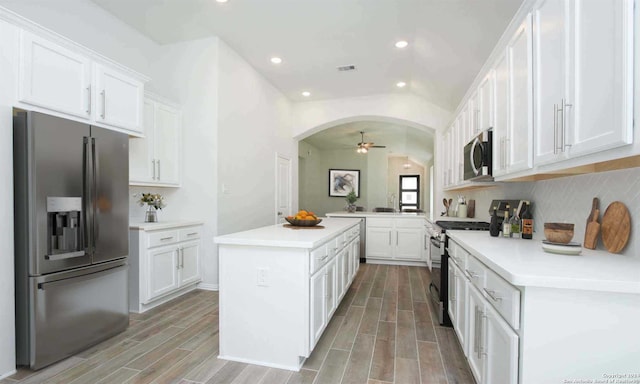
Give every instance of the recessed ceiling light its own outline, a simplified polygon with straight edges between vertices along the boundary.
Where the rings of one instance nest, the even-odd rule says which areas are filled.
[[[269,60],[274,64],[278,64],[282,63],[282,59],[279,57],[273,57]]]
[[[402,40],[395,42],[395,46],[398,48],[404,48],[408,46],[408,42],[403,40]]]
[[[216,2],[221,3],[225,3],[229,0],[216,0]]]
[[[402,88],[406,86],[406,83],[402,81],[401,81],[397,83],[396,82],[396,86],[400,88]]]
[[[307,97],[311,96],[311,93],[307,91],[305,91],[301,93],[303,95],[301,96]]]

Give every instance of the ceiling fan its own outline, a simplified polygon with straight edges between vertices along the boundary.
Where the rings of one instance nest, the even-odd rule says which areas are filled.
[[[357,152],[360,153],[367,153],[370,148],[386,148],[386,146],[376,145],[375,146],[373,142],[365,142],[364,139],[364,131],[360,131],[361,137],[361,142],[357,143]]]

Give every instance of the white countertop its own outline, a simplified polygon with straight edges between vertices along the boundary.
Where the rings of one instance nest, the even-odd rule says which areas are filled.
[[[447,216],[440,216],[436,217],[432,220],[429,219],[430,222],[435,224],[437,220],[438,221],[448,221],[471,222],[490,222],[491,217],[487,214],[486,216],[483,215],[477,216],[473,218],[451,217]]]
[[[541,239],[528,240],[511,238],[491,237],[487,231],[446,231],[448,235],[469,252],[513,285],[600,291],[640,294],[640,257],[633,257],[609,253],[601,250],[590,250],[583,248],[581,255],[574,256],[546,253],[541,249]]]
[[[147,231],[167,229],[199,225],[203,225],[203,221],[162,221],[160,222],[130,222],[129,227],[130,229]]]
[[[357,211],[353,213],[348,212],[344,211],[338,211],[336,212],[331,212],[326,214],[326,216],[331,217],[377,217],[400,218],[417,218],[415,217],[425,218],[427,217],[425,213],[391,212],[379,212],[361,211]]]
[[[299,248],[312,249],[327,241],[346,230],[350,227],[359,223],[361,218],[322,218],[323,221],[318,225],[325,227],[320,229],[299,227],[295,228],[288,228],[281,224],[268,226],[241,232],[234,233],[215,237],[214,240],[217,244],[230,245],[269,246],[276,247]]]

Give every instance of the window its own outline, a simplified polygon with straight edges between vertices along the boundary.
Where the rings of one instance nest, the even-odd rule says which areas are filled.
[[[410,209],[411,210],[418,210],[419,206],[420,184],[419,175],[400,175],[399,178],[400,178],[399,183],[400,187],[399,196],[400,196],[399,203],[400,210],[403,211]]]

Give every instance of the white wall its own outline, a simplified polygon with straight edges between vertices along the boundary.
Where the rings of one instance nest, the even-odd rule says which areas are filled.
[[[276,152],[290,158],[292,163],[292,209],[296,209],[298,204],[297,173],[298,156],[296,142],[292,139],[291,122],[291,104],[285,96],[268,82],[235,52],[221,41],[219,48],[218,133],[218,216],[219,234],[225,234],[275,223],[275,182]],[[222,193],[223,185],[227,192]]]
[[[452,118],[451,112],[428,102],[417,96],[410,94],[384,94],[362,97],[303,102],[294,104],[293,133],[295,138],[302,139],[331,126],[347,122],[367,120],[378,121],[386,121],[400,123],[423,130],[443,130]]]

